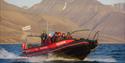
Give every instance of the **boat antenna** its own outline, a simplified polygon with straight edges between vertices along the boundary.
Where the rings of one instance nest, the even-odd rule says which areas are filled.
[[[47,35],[48,33],[48,21],[46,21],[46,27],[47,25],[46,29]]]
[[[94,36],[93,39],[94,39],[98,40],[99,34],[100,31],[97,31]]]
[[[92,32],[91,30],[87,38],[88,40]]]

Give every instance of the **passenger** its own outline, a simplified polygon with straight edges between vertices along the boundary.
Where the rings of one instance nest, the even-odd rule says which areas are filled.
[[[48,46],[50,44],[52,44],[52,40],[53,34],[51,33],[48,34],[47,42]]]
[[[62,40],[65,40],[66,38],[66,37],[65,33],[62,33]]]
[[[58,32],[58,36],[57,41],[61,41],[61,32]]]
[[[55,32],[54,36],[52,37],[52,41],[55,42],[57,42],[61,40],[61,32]]]
[[[55,32],[53,36],[52,35],[52,39],[51,39],[54,44],[57,40],[57,36],[58,32]]]
[[[58,42],[59,41],[59,37],[60,33],[58,31],[55,35],[55,42]]]
[[[65,33],[57,32],[56,31],[52,37],[52,42],[56,42],[66,39]]]
[[[46,41],[48,36],[47,37],[47,33],[43,32],[40,37],[41,39],[41,45],[46,45]]]

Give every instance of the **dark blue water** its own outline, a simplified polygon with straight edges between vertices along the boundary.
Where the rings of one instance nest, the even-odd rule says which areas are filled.
[[[96,49],[92,51],[88,57],[83,61],[73,60],[67,60],[69,61],[65,60],[61,59],[62,60],[56,60],[58,58],[54,58],[56,59],[54,60],[44,61],[50,58],[46,57],[31,57],[33,58],[28,57],[28,59],[21,56],[20,57],[21,53],[22,49],[21,51],[21,45],[19,44],[0,44],[0,63],[125,63],[125,44],[100,44]]]

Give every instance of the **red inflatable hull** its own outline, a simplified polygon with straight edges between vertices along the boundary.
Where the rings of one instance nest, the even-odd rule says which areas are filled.
[[[22,52],[27,53],[31,53],[35,52],[44,51],[49,49],[53,49],[67,44],[71,43],[75,40],[66,40],[58,42],[45,46],[41,46],[37,47],[29,48],[26,47],[26,43],[24,43],[22,44],[22,48],[24,51]]]
[[[41,46],[34,47],[28,48],[26,47],[26,43],[23,43],[22,45],[23,53],[24,55],[22,56],[34,56],[45,55],[49,53],[54,53],[52,54],[57,55],[61,56],[65,55],[66,58],[70,57],[75,58],[81,59],[81,60],[85,58],[90,52],[91,50],[95,48],[98,44],[97,41],[92,41],[78,40],[62,40],[64,41],[60,41],[49,45]]]

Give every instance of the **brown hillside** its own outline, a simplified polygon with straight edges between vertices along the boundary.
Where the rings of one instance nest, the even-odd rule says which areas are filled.
[[[53,16],[58,16],[66,18],[64,19],[69,19],[71,21],[75,23],[80,27],[78,28],[87,28],[93,31],[98,31],[98,30],[102,33],[103,33],[101,37],[101,40],[104,41],[123,41],[124,43],[125,37],[125,13],[124,13],[120,11],[117,10],[119,9],[114,8],[111,6],[109,6],[103,5],[96,0],[44,0],[40,3],[35,5],[31,8],[28,10],[32,12],[30,13],[39,14],[37,15],[42,14],[47,14]],[[106,37],[110,38],[114,39],[112,40],[106,39],[108,38]]]
[[[8,4],[2,0],[0,0],[1,5],[0,8],[0,42],[19,42],[21,37],[22,32],[21,28],[22,30],[22,27],[29,25],[33,26],[32,27],[33,34],[34,33],[38,33],[36,34],[42,33],[40,32],[46,29],[46,22],[48,22],[49,26],[48,24],[49,28],[49,31],[65,31],[65,32],[73,30],[78,29],[78,26],[73,23],[67,19],[65,19],[61,17],[53,16],[45,14],[41,15],[35,15],[28,13],[27,14],[27,10],[19,10],[22,9],[15,6]]]

